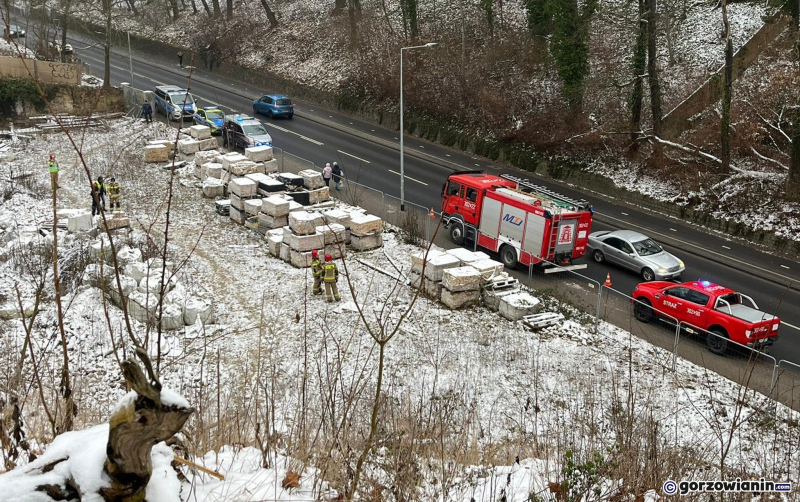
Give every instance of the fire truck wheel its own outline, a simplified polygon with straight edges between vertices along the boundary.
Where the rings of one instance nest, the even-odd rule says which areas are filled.
[[[508,245],[505,245],[500,250],[500,257],[503,264],[508,268],[512,269],[516,267],[517,263],[517,259],[516,252],[514,248]]]
[[[598,263],[601,263],[605,261],[605,258],[603,253],[599,250],[595,250],[592,255],[593,259]]]
[[[727,334],[722,330],[718,328],[713,328],[707,336],[707,345],[710,352],[717,355],[722,355],[726,352],[728,344],[727,340],[728,338]]]
[[[462,245],[464,241],[464,230],[463,225],[459,222],[452,222],[450,230],[450,237],[453,243],[457,245]]]
[[[641,299],[636,299],[634,303],[634,314],[635,318],[641,322],[646,323],[651,322],[653,315],[652,307],[649,301],[643,298]]]

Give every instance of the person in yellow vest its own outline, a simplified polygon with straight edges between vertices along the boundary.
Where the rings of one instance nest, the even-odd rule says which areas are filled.
[[[312,276],[314,280],[312,292],[315,295],[322,295],[322,277],[323,269],[322,264],[319,258],[318,250],[312,250],[311,254],[312,258],[311,265]]]
[[[107,191],[109,196],[110,202],[110,209],[112,213],[116,210],[117,211],[121,211],[120,205],[121,189],[120,185],[116,182],[114,177],[111,177],[107,186]]]
[[[337,284],[339,273],[336,265],[332,260],[332,256],[329,254],[325,254],[325,263],[323,266],[323,277],[327,299],[328,302],[332,302],[335,297],[335,301],[340,301],[340,296],[338,290]]]
[[[54,190],[61,187],[58,184],[58,174],[59,168],[54,153],[50,153],[49,158],[48,164],[51,180],[51,186],[52,190]]]
[[[91,194],[92,200],[92,216],[101,213],[100,206],[104,212],[106,207],[105,202],[106,188],[103,177],[99,176],[92,184],[92,190]]]

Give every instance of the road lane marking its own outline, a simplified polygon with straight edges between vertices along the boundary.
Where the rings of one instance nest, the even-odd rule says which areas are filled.
[[[423,145],[419,145],[418,148],[424,149],[424,146]]]
[[[270,127],[277,129],[281,131],[293,134],[299,137],[316,145],[321,146],[323,145],[323,143],[295,132],[273,124],[269,123]]]
[[[791,284],[796,284],[797,280],[788,276],[783,275],[779,273],[738,259],[703,247],[674,237],[669,235],[654,231],[645,227],[616,218],[607,214],[603,213],[601,217],[613,220],[634,227],[638,228],[652,235],[663,237],[693,248],[715,255],[725,259],[730,262],[734,262],[751,269],[756,269],[786,280]]]
[[[629,216],[629,214],[624,212],[621,212],[621,214],[625,216]]]
[[[794,329],[800,331],[800,327],[795,326],[782,320],[781,319],[781,324]]]
[[[673,228],[670,228],[671,231],[676,232],[677,232],[677,230]]]
[[[448,154],[444,154],[448,157],[449,157],[452,155]]]
[[[428,186],[428,184],[424,182],[417,180],[408,176],[405,176],[405,178],[416,182],[426,186]],[[399,176],[401,174],[397,172],[392,170],[391,170],[388,171]]]
[[[476,163],[474,165],[478,167],[480,167],[480,164]]]
[[[723,245],[721,247],[726,249],[728,250],[732,249],[729,246]]]
[[[370,164],[370,161],[366,160],[349,153],[345,152],[341,150],[337,150],[338,153],[349,156],[365,163]]]
[[[782,264],[780,266],[783,268],[787,269],[787,270],[791,268]]]

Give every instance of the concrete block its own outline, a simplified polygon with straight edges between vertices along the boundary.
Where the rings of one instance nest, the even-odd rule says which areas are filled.
[[[420,287],[420,283],[422,283],[422,288],[421,293],[426,297],[440,302],[442,291],[442,286],[441,282],[431,281],[421,276],[418,273],[412,272],[409,275],[410,284],[412,288],[417,289]]]
[[[346,248],[344,244],[340,245],[329,244],[324,246],[323,250],[322,255],[331,254],[333,259],[335,260],[346,257]]]
[[[248,199],[244,200],[244,210],[248,215],[253,216],[257,216],[260,212],[262,204],[262,200],[258,198],[253,199]]]
[[[271,196],[262,199],[261,213],[262,212],[273,217],[288,217],[289,213],[289,208],[290,202],[279,196]]]
[[[148,146],[153,145],[157,145],[166,146],[169,152],[173,152],[175,147],[175,143],[173,140],[165,139],[154,139],[147,142]]]
[[[282,235],[278,236],[272,235],[267,237],[268,249],[271,255],[275,257],[280,257],[280,251],[282,240]]]
[[[513,321],[521,320],[526,315],[534,314],[540,307],[540,301],[528,293],[523,291],[518,292],[502,296],[499,302],[499,314],[506,319]]]
[[[324,240],[326,245],[339,243],[344,244],[347,238],[347,230],[340,224],[333,223],[329,225],[324,225],[316,227],[317,232],[324,234]]]
[[[196,178],[202,181],[208,176],[205,173],[205,171],[201,165],[195,164],[194,166],[193,173]]]
[[[209,151],[199,151],[194,154],[194,158],[193,160],[195,164],[201,166],[205,164],[215,162],[215,159],[219,156],[219,152],[215,150]]]
[[[68,232],[82,232],[91,230],[93,227],[93,218],[90,212],[83,212],[85,213],[75,214],[68,217]]]
[[[187,155],[191,155],[199,151],[199,144],[200,142],[194,139],[182,139],[178,141],[178,147],[181,154]]]
[[[453,292],[443,287],[441,294],[441,302],[450,309],[458,309],[467,307],[477,305],[480,299],[480,291],[463,291]]]
[[[239,176],[243,176],[247,174],[255,173],[261,171],[258,164],[248,160],[238,161],[240,162],[231,163],[227,169],[231,174]]]
[[[483,280],[488,280],[497,275],[503,272],[504,268],[503,264],[494,260],[488,259],[481,260],[478,260],[470,263],[470,265],[478,270],[481,274]]]
[[[231,202],[231,207],[234,208],[238,209],[240,211],[244,211],[244,203],[242,198],[230,192],[229,197],[229,198]]]
[[[347,229],[351,228],[350,227],[350,213],[346,211],[339,209],[330,209],[332,210],[323,211],[322,215],[326,223],[330,224],[333,223],[339,224],[343,226]]]
[[[209,324],[214,322],[214,301],[192,298],[187,300],[183,308],[184,322],[187,326],[192,326],[199,320],[204,324]]]
[[[321,173],[316,171],[312,169],[307,169],[299,172],[297,174],[303,178],[303,186],[309,190],[315,190],[326,186]]]
[[[214,199],[218,198],[223,197],[224,193],[224,186],[221,180],[213,178],[207,178],[204,182],[203,180],[202,189],[203,197],[208,198]]]
[[[299,203],[293,200],[289,200],[289,211],[290,213],[298,211],[306,211],[306,207]]]
[[[221,157],[221,162],[223,169],[229,171],[232,164],[239,162],[249,160],[245,156],[240,154],[237,152],[231,152],[226,154]]]
[[[111,218],[107,218],[105,222],[105,228],[102,218],[97,219],[98,223],[97,226],[101,229],[108,228],[108,230],[114,230],[127,227],[131,224],[129,220],[123,213],[117,213]]]
[[[222,165],[218,163],[211,162],[203,165],[203,167],[208,178],[221,179],[222,175]]]
[[[350,235],[350,246],[357,251],[367,251],[381,247],[383,243],[382,240],[383,232],[377,232],[366,235],[356,235],[351,232]]]
[[[444,253],[435,249],[428,250],[423,249],[416,252],[411,255],[411,271],[421,275],[426,258],[429,260],[436,256],[442,255]]]
[[[230,219],[238,224],[243,225],[245,219],[245,215],[244,211],[234,207],[233,208],[233,204],[230,209],[229,216]]]
[[[279,255],[280,259],[286,262],[290,262],[291,258],[291,253],[290,255],[291,250],[287,244],[282,242],[280,245]]]
[[[215,151],[219,146],[217,139],[212,138],[205,139],[199,140],[198,148],[202,151]]]
[[[468,266],[460,266],[462,267],[451,268],[444,270],[442,276],[442,281],[443,287],[451,292],[480,291],[481,275],[474,267]]]
[[[459,259],[460,261],[460,266],[465,266],[470,264],[473,262],[490,258],[485,253],[481,252],[474,252],[468,249],[459,247],[459,248],[450,249],[445,252]]]
[[[266,174],[277,173],[279,170],[279,163],[277,159],[262,162],[264,166],[264,171]]]
[[[284,227],[288,225],[288,216],[282,216],[276,217],[266,214],[262,212],[258,212],[258,218],[259,228],[266,229],[273,229],[280,228]]]
[[[284,227],[283,243],[284,242],[289,245],[290,248],[296,251],[305,252],[315,249],[320,249],[324,247],[324,234],[319,232],[309,235],[297,235],[288,227]]]
[[[316,205],[326,201],[330,200],[330,189],[327,187],[323,187],[318,189],[313,190],[309,190],[309,204]]]
[[[192,138],[200,140],[205,139],[211,138],[211,131],[208,126],[200,125],[194,125],[189,127],[189,132]]]
[[[297,210],[299,211],[289,212],[289,226],[295,234],[302,235],[312,235],[316,233],[316,228],[319,215]]]
[[[244,177],[233,179],[228,183],[228,189],[231,194],[235,194],[242,199],[257,196],[257,183],[251,179]]]
[[[156,145],[147,145],[145,148],[145,162],[151,163],[155,163],[157,162],[161,163],[165,162],[169,160],[169,148],[165,145],[160,144]]]
[[[267,177],[258,179],[258,189],[260,194],[266,197],[274,195],[278,195],[282,197],[287,187],[280,181],[267,175],[264,175]]]
[[[362,235],[360,236],[382,231],[382,220],[376,216],[368,214],[351,214],[349,228],[351,235]]]
[[[461,262],[455,257],[446,253],[442,253],[434,256],[429,256],[427,265],[425,267],[425,271],[424,273],[427,278],[434,281],[442,281],[445,269],[458,268]],[[355,238],[351,232],[351,240]],[[475,272],[478,273],[477,269]]]
[[[278,179],[284,183],[287,187],[291,186],[292,187],[299,188],[303,186],[303,177],[292,173],[278,173]]]
[[[312,260],[310,251],[306,252],[301,252],[290,248],[290,262],[294,267],[299,268],[303,268],[310,267],[311,261]]]
[[[254,162],[264,162],[269,161],[273,159],[273,151],[272,147],[268,146],[259,146],[255,147],[245,148],[245,157]]]

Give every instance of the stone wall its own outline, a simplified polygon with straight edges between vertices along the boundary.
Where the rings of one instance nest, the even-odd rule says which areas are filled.
[[[0,56],[0,77],[5,78],[29,78],[33,74],[33,78],[41,83],[50,84],[60,84],[79,85],[81,82],[82,66],[66,63],[28,59],[21,59],[16,57],[4,56]]]

